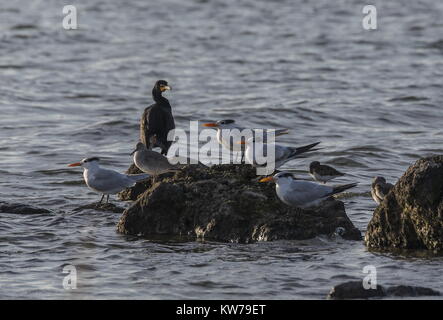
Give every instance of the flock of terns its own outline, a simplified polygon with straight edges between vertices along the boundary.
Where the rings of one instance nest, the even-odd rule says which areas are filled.
[[[99,204],[106,198],[106,204],[109,200],[109,195],[114,194],[133,186],[138,182],[168,172],[180,171],[182,165],[170,163],[166,155],[172,142],[167,140],[168,131],[175,129],[175,124],[170,103],[161,93],[171,89],[166,80],[160,80],[155,83],[152,93],[155,103],[145,109],[140,122],[140,140],[135,149],[131,154],[135,165],[144,173],[140,174],[123,174],[113,170],[101,168],[99,164],[100,159],[96,157],[86,158],[76,163],[68,164],[69,168],[80,166],[84,169],[83,176],[88,187],[95,192],[102,194]],[[291,173],[282,171],[270,176],[261,179],[260,182],[274,182],[276,186],[276,194],[281,201],[290,206],[305,208],[310,208],[318,206],[325,200],[333,195],[355,187],[357,183],[346,184],[337,186],[330,186],[325,183],[345,174],[329,166],[314,160],[309,167],[309,173],[316,182],[296,179]],[[242,162],[246,157],[246,162],[255,166],[260,166],[254,157],[255,154],[266,154],[267,150],[271,143],[275,153],[275,169],[307,152],[318,150],[314,148],[319,142],[296,148],[280,145],[273,142],[267,143],[267,136],[261,137],[255,135],[247,140],[243,139],[235,143],[225,140],[221,130],[231,130],[236,129],[241,131],[245,128],[237,126],[234,120],[221,120],[216,122],[206,123],[202,126],[217,128],[217,140],[224,147],[232,151],[241,152]],[[381,177],[375,177],[372,182],[371,193],[374,200],[379,204],[394,186]],[[288,129],[277,129],[274,136],[279,136],[287,133]],[[161,152],[152,151],[156,147],[160,148]],[[263,148],[257,151],[256,148]]]

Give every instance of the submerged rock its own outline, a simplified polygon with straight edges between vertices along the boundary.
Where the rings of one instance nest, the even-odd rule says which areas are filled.
[[[350,282],[343,283],[333,287],[327,297],[327,299],[333,299],[337,300],[348,299],[366,299],[376,297],[382,297],[386,296],[386,291],[381,285],[377,285],[375,289],[365,289],[363,286],[363,281],[348,281]]]
[[[90,204],[81,206],[73,210],[75,212],[82,211],[88,209],[92,209],[97,211],[110,212],[119,213],[123,213],[125,209],[121,207],[116,206],[115,204],[109,203],[92,203]]]
[[[387,294],[391,296],[402,297],[408,297],[429,296],[440,296],[440,292],[437,291],[429,288],[421,287],[409,286],[401,285],[399,286],[391,287],[387,289]]]
[[[342,232],[342,237],[346,239],[361,240],[361,233],[352,223],[347,216],[342,202],[332,198],[325,202],[324,206],[314,211],[288,207],[277,198],[274,184],[258,183],[259,178],[256,174],[256,170],[250,165],[219,165],[208,167],[188,165],[179,172],[160,175],[153,183],[153,178],[121,193],[119,198],[127,200],[138,200],[124,212],[117,226],[118,231],[125,234],[138,235],[145,237],[176,236],[193,240],[197,238],[217,241],[246,243],[256,241],[266,241],[284,239],[307,239],[323,234],[332,235],[339,227]],[[138,172],[132,168],[129,173]]]
[[[53,213],[49,210],[42,208],[35,207],[31,205],[24,204],[10,203],[0,202],[0,213],[22,214],[51,214]]]
[[[364,289],[362,281],[348,281],[350,282],[343,283],[333,287],[327,297],[327,299],[341,300],[344,299],[362,299],[388,297],[407,297],[430,296],[440,296],[439,292],[429,288],[402,285],[385,288],[383,286],[377,285],[375,289]]]
[[[368,247],[381,248],[426,249],[438,251],[443,251],[443,156],[435,156],[418,160],[415,164],[410,167],[376,209],[370,222],[365,237],[365,242]]]

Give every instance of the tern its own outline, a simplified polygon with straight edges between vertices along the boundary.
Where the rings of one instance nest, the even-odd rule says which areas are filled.
[[[273,181],[276,185],[276,194],[281,201],[290,206],[305,208],[316,207],[329,197],[335,194],[340,193],[357,185],[357,183],[335,186],[335,187],[323,185],[308,181],[298,180],[290,173],[286,172],[280,172],[272,176],[266,177],[261,179],[260,182],[266,182]]]
[[[344,175],[345,174],[341,172],[328,165],[323,165],[319,163],[321,162],[315,161],[310,164],[309,168],[309,172],[310,174],[316,181],[324,183],[333,179]]]
[[[245,149],[243,145],[238,142],[245,140],[240,135],[243,130],[248,129],[237,125],[234,120],[227,119],[225,120],[220,120],[216,122],[206,123],[202,126],[208,127],[212,127],[217,128],[217,140],[222,146],[231,151],[237,152],[241,151],[242,156],[241,161],[243,161]],[[275,136],[277,136],[288,133],[288,129],[276,129],[275,132]],[[267,131],[264,129],[251,129],[252,133],[255,137],[256,130],[265,130],[263,132],[265,136],[264,141],[267,141]],[[239,130],[235,132],[232,130]],[[226,133],[228,130],[229,134]],[[224,130],[226,130],[224,135]],[[232,137],[232,141],[230,141]]]
[[[266,164],[259,164],[256,160],[255,155],[263,155],[263,157],[268,156],[268,149],[271,144],[275,151],[275,167],[276,169],[280,167],[285,163],[298,157],[302,154],[309,151],[315,151],[319,149],[312,149],[321,142],[318,142],[311,144],[299,147],[289,147],[280,145],[275,143],[269,144],[264,143],[261,139],[257,137],[253,138],[249,138],[246,142],[242,141],[241,144],[246,144],[246,162],[251,164],[254,166],[263,166]]]
[[[387,183],[385,178],[380,176],[376,176],[378,177],[374,177],[371,186],[371,194],[374,201],[378,204],[380,204],[384,198],[394,186],[390,183]]]
[[[150,149],[157,147],[161,147],[161,153],[166,155],[172,142],[167,140],[167,138],[169,131],[175,129],[175,122],[172,113],[172,109],[168,99],[162,96],[162,93],[171,89],[166,80],[158,80],[155,84],[152,90],[152,96],[155,103],[145,109],[140,121],[140,140]]]
[[[133,155],[134,164],[142,171],[151,175],[156,176],[163,173],[177,171],[181,168],[180,167],[169,163],[168,158],[161,154],[152,150],[148,150],[146,146],[140,141],[136,146],[135,150],[130,154]]]
[[[68,167],[75,167],[80,166],[84,168],[83,176],[86,183],[89,188],[94,191],[102,194],[99,204],[103,201],[105,195],[107,196],[106,203],[108,203],[110,194],[115,194],[127,188],[134,186],[137,182],[148,178],[149,174],[136,174],[132,175],[128,174],[122,174],[113,170],[100,168],[99,163],[100,159],[96,157],[86,158],[76,163],[69,164]]]

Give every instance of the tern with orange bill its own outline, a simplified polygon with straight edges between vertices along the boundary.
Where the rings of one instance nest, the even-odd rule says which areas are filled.
[[[340,193],[348,189],[355,187],[358,183],[347,184],[333,187],[333,186],[322,185],[314,182],[301,180],[296,179],[291,173],[285,172],[280,172],[272,176],[266,177],[261,179],[260,182],[274,182],[276,186],[276,194],[281,201],[290,206],[302,208],[309,208],[318,206],[326,199],[335,194]]]
[[[249,138],[246,142],[242,141],[241,144],[246,144],[246,162],[255,166],[263,166],[266,164],[259,163],[256,158],[256,155],[262,155],[263,157],[267,157],[267,159],[271,159],[268,154],[270,150],[274,149],[275,153],[274,161],[275,163],[275,169],[277,169],[287,162],[296,158],[300,157],[301,154],[311,151],[315,151],[319,149],[312,149],[321,142],[318,142],[303,146],[299,147],[289,147],[273,143],[266,144],[261,138],[255,137],[257,138]]]
[[[89,158],[86,158],[76,163],[69,164],[68,167],[76,167],[80,166],[84,169],[83,176],[88,187],[95,192],[102,194],[102,197],[99,203],[101,203],[106,195],[107,197],[106,203],[108,203],[110,194],[115,194],[127,188],[134,186],[139,181],[149,178],[150,174],[122,174],[113,170],[100,168],[99,163],[100,159],[96,157]]]
[[[220,120],[216,122],[212,122],[203,124],[204,128],[205,127],[217,128],[217,140],[222,146],[231,151],[237,152],[241,152],[242,156],[241,161],[243,161],[244,157],[245,148],[240,142],[245,140],[245,138],[241,136],[241,132],[245,133],[245,129],[250,131],[251,135],[256,136],[256,133],[260,130],[263,132],[264,138],[264,142],[268,140],[267,138],[268,134],[266,129],[257,129],[251,128],[250,129],[236,125],[235,120],[229,119],[224,120]],[[288,133],[288,129],[275,129],[275,136],[283,135]]]

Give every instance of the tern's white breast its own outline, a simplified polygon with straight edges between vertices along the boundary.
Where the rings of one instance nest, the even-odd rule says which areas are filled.
[[[276,193],[279,199],[286,204],[292,206],[297,206],[299,205],[299,201],[297,201],[297,192],[289,179],[280,179],[282,180],[277,183],[276,184]]]

